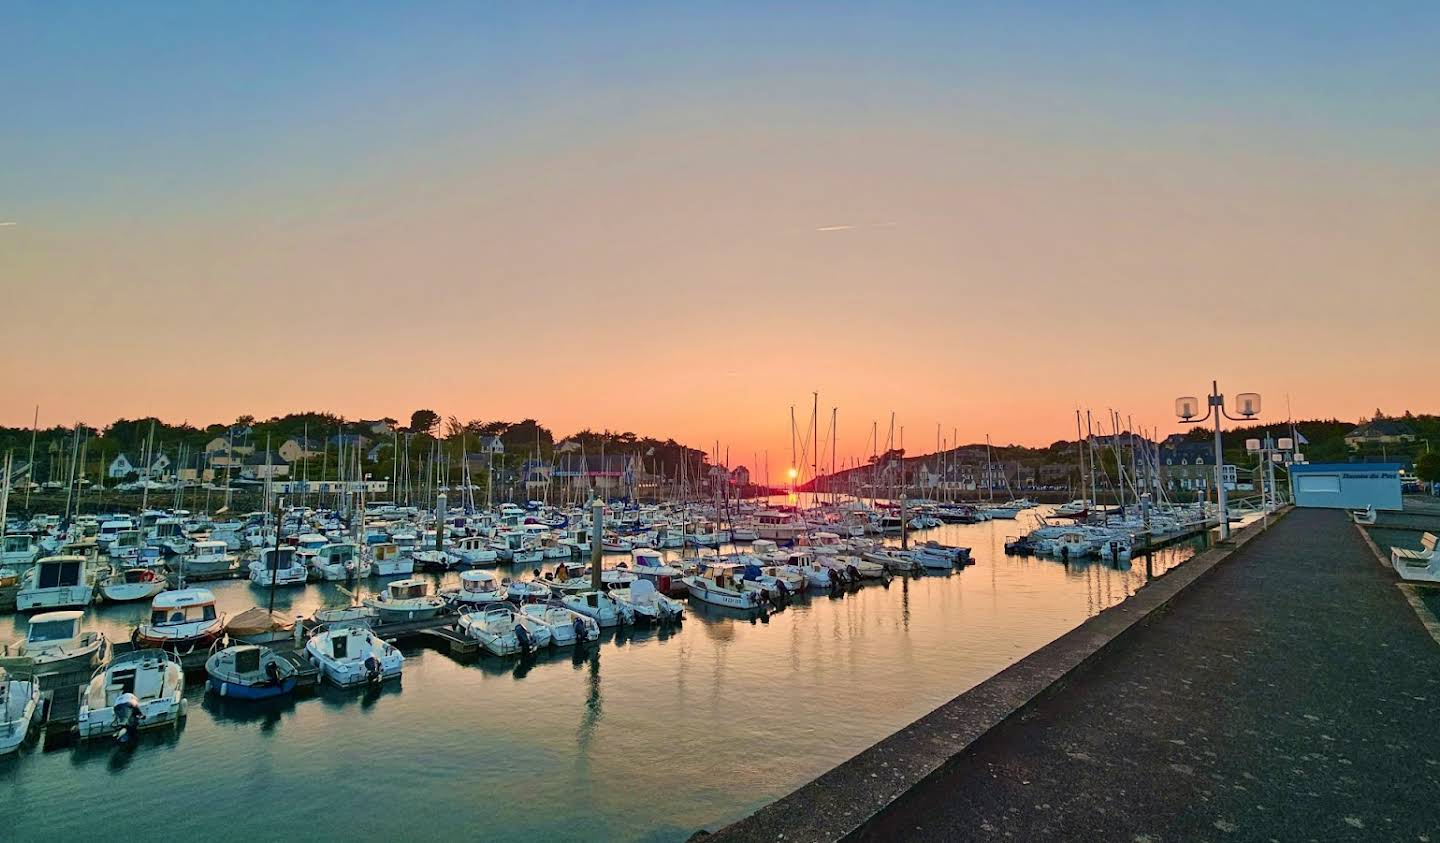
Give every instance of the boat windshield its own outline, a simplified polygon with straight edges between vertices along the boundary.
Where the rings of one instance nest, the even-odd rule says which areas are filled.
[[[205,604],[196,606],[178,607],[167,609],[153,609],[150,624],[158,626],[215,620],[217,616],[214,604]]]
[[[67,619],[39,622],[32,622],[29,627],[27,638],[29,642],[34,643],[64,640],[75,637],[75,621]]]

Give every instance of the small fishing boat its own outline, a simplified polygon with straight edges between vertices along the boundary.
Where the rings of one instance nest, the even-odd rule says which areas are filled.
[[[493,564],[497,562],[498,558],[497,552],[488,546],[489,539],[482,536],[468,536],[459,539],[456,543],[455,552],[459,557],[462,564],[472,566]]]
[[[100,594],[106,602],[130,602],[148,599],[166,589],[167,585],[165,578],[155,570],[147,567],[139,567],[113,571],[99,582]]]
[[[884,565],[866,560],[859,556],[846,554],[842,554],[831,557],[821,557],[821,563],[833,570],[842,569],[849,573],[852,579],[865,580],[885,579],[887,575],[887,570]]]
[[[371,563],[363,558],[358,545],[346,542],[324,544],[310,561],[310,567],[325,581],[347,581],[370,576],[371,571]]]
[[[618,588],[612,589],[606,593],[619,604],[630,608],[636,621],[643,621],[654,624],[683,620],[684,606],[680,602],[660,593],[652,583],[641,580],[626,588]]]
[[[734,581],[737,586],[747,591],[758,592],[763,598],[778,602],[787,601],[795,592],[785,580],[764,572],[758,564],[751,562],[740,568],[740,576]],[[784,568],[778,569],[789,574]]]
[[[149,620],[140,624],[133,638],[137,648],[155,648],[189,652],[198,647],[207,647],[224,632],[225,617],[216,610],[214,593],[200,587],[160,592],[153,600]]]
[[[899,573],[909,573],[919,569],[920,565],[908,556],[904,556],[888,551],[872,550],[861,553],[862,559],[882,565],[889,571]]]
[[[703,571],[683,578],[690,597],[712,605],[745,610],[755,610],[760,608],[763,601],[758,592],[746,590],[737,580],[737,565],[720,563],[707,566]]]
[[[441,597],[452,605],[472,608],[476,606],[504,601],[508,599],[508,593],[493,573],[479,570],[469,570],[461,572],[459,587],[441,592]]]
[[[507,599],[519,603],[527,603],[542,602],[550,599],[553,595],[551,588],[544,582],[539,580],[512,580],[507,578],[501,582],[506,590]]]
[[[80,631],[79,626],[84,613],[77,610],[37,614],[31,617],[26,639],[0,647],[0,656],[15,659],[28,659],[34,676],[79,670],[92,670],[108,661],[110,654],[110,645],[105,635],[98,631]]]
[[[602,628],[633,622],[635,613],[630,606],[621,604],[606,594],[592,590],[574,594],[567,594],[561,598],[561,603],[567,608],[592,619]]]
[[[67,555],[41,558],[25,573],[16,596],[16,608],[23,612],[47,609],[82,608],[90,604],[94,599],[96,572],[88,557]]]
[[[210,655],[205,664],[209,687],[222,697],[257,700],[287,695],[295,689],[298,672],[294,664],[267,647],[248,644],[239,644],[217,650]]]
[[[410,576],[414,570],[414,562],[409,553],[403,553],[397,544],[389,542],[382,542],[368,546],[372,561],[372,574],[379,577],[402,576]]]
[[[516,610],[507,604],[495,605],[462,614],[457,624],[462,631],[479,642],[486,651],[498,656],[530,653],[550,642],[549,625],[535,622],[522,623]]]
[[[521,614],[530,621],[543,624],[549,629],[551,645],[555,647],[567,647],[598,640],[601,632],[599,624],[592,618],[573,611],[558,603],[531,604],[520,607]]]
[[[40,699],[39,683],[31,679],[22,679],[8,673],[4,667],[0,667],[0,756],[14,752],[27,737],[34,722]]]
[[[351,687],[401,677],[405,657],[397,648],[382,639],[365,625],[349,624],[329,627],[319,630],[306,642],[306,654],[325,679],[340,687]]]
[[[208,577],[226,575],[239,569],[240,565],[239,558],[229,552],[228,546],[223,541],[206,540],[194,542],[191,552],[180,557],[181,569],[186,576],[201,576]]]
[[[660,593],[672,596],[683,596],[685,589],[683,582],[683,569],[666,563],[661,552],[651,549],[636,549],[631,554],[632,570],[640,579],[652,583]]]
[[[367,598],[362,603],[375,611],[380,622],[412,621],[433,618],[446,606],[445,601],[431,593],[431,585],[428,581],[415,579],[403,579],[388,583],[385,591],[376,596]]]
[[[260,551],[258,558],[249,565],[249,577],[252,583],[264,587],[298,585],[302,585],[307,581],[309,573],[303,561],[296,552],[295,548],[288,546],[277,547],[269,547]]]
[[[119,655],[108,665],[95,673],[81,698],[78,721],[81,738],[92,738],[112,734],[132,724],[137,729],[155,728],[176,723],[186,715],[187,705],[184,696],[184,677],[179,658],[173,653],[157,649],[139,649]]]

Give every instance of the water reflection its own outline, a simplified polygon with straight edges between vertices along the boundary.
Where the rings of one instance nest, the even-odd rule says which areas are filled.
[[[424,790],[448,807],[426,815],[426,835],[471,835],[482,826],[488,839],[683,839],[695,828],[720,824],[783,794],[1143,587],[1193,552],[1188,546],[1155,551],[1142,564],[1003,556],[1003,535],[1018,527],[995,522],[940,528],[925,537],[972,548],[976,564],[964,570],[800,596],[766,616],[691,602],[684,625],[604,631],[601,641],[521,658],[480,655],[456,661],[443,650],[407,646],[404,682],[347,691],[326,687],[296,698],[253,702],[220,699],[195,682],[185,731],[145,731],[136,749],[119,756],[107,741],[56,752],[31,752],[0,770],[7,793],[7,835],[22,838],[131,834],[150,827],[156,815],[184,816],[211,828],[245,827],[251,835],[280,837],[312,821],[316,804],[369,805],[376,793]],[[293,616],[352,601],[335,583],[276,591],[276,610]],[[123,639],[148,607],[135,604],[92,608],[86,623]],[[268,591],[236,581],[209,584],[224,612],[232,615],[268,600]],[[147,799],[107,803],[106,816],[55,807],[85,805],[117,775]],[[366,836],[413,837],[411,812],[374,812],[366,815]],[[194,800],[193,785],[201,774],[213,788],[240,793],[266,811],[243,810],[224,800]],[[423,575],[443,587],[457,580],[449,575]],[[11,629],[23,635],[24,619],[11,618]],[[361,768],[363,777],[335,775]]]

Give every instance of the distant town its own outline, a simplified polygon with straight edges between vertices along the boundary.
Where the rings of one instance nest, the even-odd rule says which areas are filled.
[[[877,494],[877,487],[939,497],[1009,490],[1016,492],[1070,492],[1080,485],[1077,441],[1061,439],[1045,447],[969,444],[914,455],[893,447],[831,466],[826,456],[802,458],[792,478],[790,454],[731,460],[718,444],[712,451],[633,432],[583,430],[560,438],[536,419],[513,421],[464,421],[424,409],[413,412],[406,424],[394,418],[348,419],[321,412],[296,413],[261,421],[249,416],[202,427],[150,418],[117,420],[103,427],[0,428],[0,460],[9,457],[11,490],[34,493],[81,492],[88,495],[182,488],[245,490],[251,488],[328,492],[359,489],[380,496],[437,488],[480,487],[495,500],[517,500],[552,494],[592,493],[653,499],[721,489],[742,497],[788,490]],[[1226,462],[1240,467],[1239,489],[1250,488],[1245,469],[1258,470],[1256,460],[1245,453],[1246,438],[1293,434],[1309,462],[1399,462],[1407,485],[1440,481],[1431,451],[1440,441],[1440,416],[1405,413],[1391,417],[1378,410],[1371,418],[1350,422],[1330,418],[1256,425],[1226,431]],[[1105,470],[1106,446],[1146,449],[1158,469],[1158,482],[1177,500],[1204,496],[1213,481],[1214,445],[1207,429],[1165,436],[1124,430],[1086,436]]]

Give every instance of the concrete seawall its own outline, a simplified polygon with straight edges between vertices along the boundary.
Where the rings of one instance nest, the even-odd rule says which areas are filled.
[[[802,841],[840,840],[852,834],[991,730],[1050,694],[1138,624],[1165,608],[1175,596],[1230,556],[1239,547],[1264,532],[1264,523],[1256,523],[1232,534],[1232,541],[1205,551],[1141,589],[1136,595],[1088,620],[1066,634],[786,796],[708,837],[726,841],[773,840]]]

